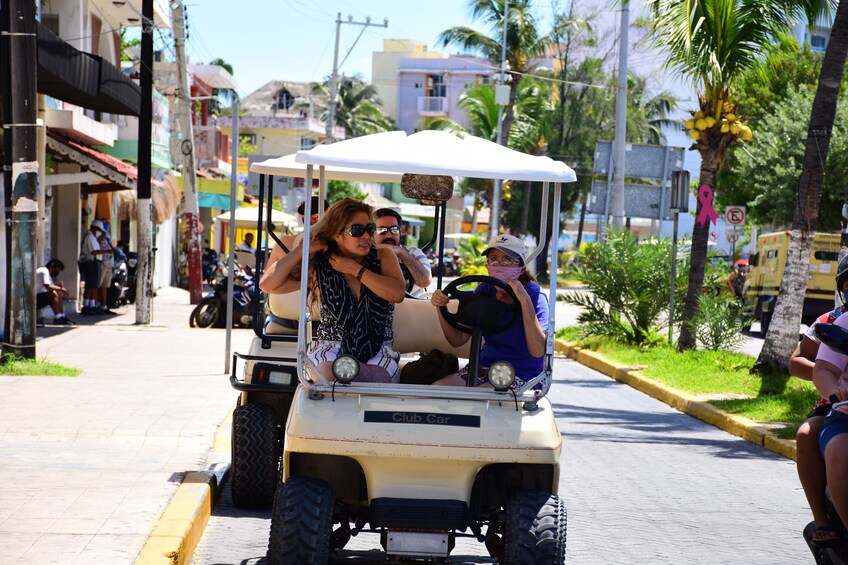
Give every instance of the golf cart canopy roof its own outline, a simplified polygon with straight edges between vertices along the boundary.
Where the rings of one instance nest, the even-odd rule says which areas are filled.
[[[402,173],[374,170],[369,170],[340,166],[327,166],[325,170],[326,180],[338,180],[368,182],[397,183],[401,181]],[[283,156],[253,163],[249,171],[259,174],[300,178],[305,178],[307,165],[295,162],[295,154]]]
[[[411,135],[398,131],[374,134],[355,138],[328,145],[320,145],[308,150],[298,151],[295,162],[319,166],[332,167],[351,167],[427,175],[445,175],[478,178],[549,182],[576,182],[576,176],[573,170],[563,163],[544,156],[534,156],[519,152],[480,138],[469,135],[460,136],[440,131],[426,130]],[[251,169],[263,173],[255,168],[255,163]]]

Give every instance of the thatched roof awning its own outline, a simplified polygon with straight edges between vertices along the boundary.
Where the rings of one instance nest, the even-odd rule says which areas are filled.
[[[161,224],[174,215],[181,201],[182,194],[172,174],[168,174],[163,182],[152,181],[151,203],[152,207],[152,220],[154,224]],[[122,190],[116,192],[118,215],[119,220],[135,219],[137,214],[137,196],[134,190]]]

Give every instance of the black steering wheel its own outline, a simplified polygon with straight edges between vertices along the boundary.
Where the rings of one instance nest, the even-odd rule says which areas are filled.
[[[455,298],[458,302],[458,307],[456,313],[451,313],[446,306],[439,307],[442,315],[449,325],[465,333],[472,333],[475,329],[479,329],[485,334],[495,334],[503,332],[517,323],[521,316],[521,308],[519,300],[510,286],[502,281],[493,277],[480,275],[458,277],[442,290],[450,298]],[[459,290],[459,286],[475,282],[489,284],[506,292],[513,302],[509,304],[497,299],[497,297],[468,291]],[[497,322],[505,313],[510,313],[512,317],[501,323]]]

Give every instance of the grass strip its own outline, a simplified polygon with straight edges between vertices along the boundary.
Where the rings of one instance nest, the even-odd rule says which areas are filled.
[[[45,358],[39,359],[26,359],[18,356],[5,354],[0,357],[0,375],[11,376],[54,376],[75,377],[82,373],[80,369],[69,367],[50,361]]]
[[[598,336],[580,338],[580,327],[572,326],[557,331],[557,337],[602,354],[610,360],[626,365],[644,367],[640,371],[648,377],[675,389],[695,395],[728,413],[737,414],[762,423],[771,428],[773,433],[780,438],[793,439],[798,428],[807,418],[819,396],[812,383],[791,377],[787,373],[750,374],[755,358],[744,354],[725,351],[691,351],[679,352],[671,346],[641,348]]]

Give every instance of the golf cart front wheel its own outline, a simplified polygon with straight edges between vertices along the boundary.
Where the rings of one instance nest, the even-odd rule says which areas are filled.
[[[512,565],[538,565],[543,564],[564,565],[566,554],[567,515],[564,503],[558,496],[542,491],[520,491],[511,497],[507,503],[504,533],[504,557],[501,563]]]
[[[290,477],[288,481],[279,485],[274,496],[267,560],[268,565],[288,565],[292,564],[313,565],[326,565],[329,559],[332,533],[334,501],[333,491],[326,482],[302,477]]]

